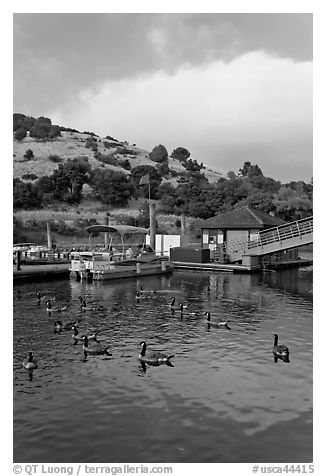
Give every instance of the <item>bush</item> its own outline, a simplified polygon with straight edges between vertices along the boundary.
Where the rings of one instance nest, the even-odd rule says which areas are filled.
[[[39,177],[33,173],[27,173],[23,175],[22,178],[22,179],[27,180],[35,180]]]
[[[111,144],[108,142],[103,142],[104,147],[107,149],[113,148],[116,149],[117,145],[115,144]]]
[[[55,163],[63,162],[62,161],[63,159],[59,156],[55,154],[51,154],[49,157],[49,160]]]
[[[34,158],[34,154],[32,150],[31,149],[27,149],[24,155],[24,158],[27,160],[32,160],[30,159]]]
[[[137,154],[134,150],[126,148],[120,148],[122,149],[118,149],[117,152],[118,153],[122,155],[131,155],[136,156]]]
[[[96,159],[97,160],[105,164],[113,165],[115,166],[119,166],[119,161],[115,158],[114,153],[108,154],[102,154],[99,152],[95,152],[94,156]]]
[[[129,160],[128,159],[124,159],[119,161],[119,165],[123,168],[127,170],[131,170],[131,165]]]
[[[116,142],[120,142],[118,140],[108,135],[109,136],[104,137],[108,140],[115,141]]]

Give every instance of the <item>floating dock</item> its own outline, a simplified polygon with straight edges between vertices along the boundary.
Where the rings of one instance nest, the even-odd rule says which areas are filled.
[[[249,273],[281,269],[305,266],[313,265],[313,259],[298,259],[300,260],[286,261],[277,263],[270,265],[265,266],[261,264],[256,265],[228,264],[223,264],[212,262],[205,263],[201,263],[173,261],[173,269],[186,270],[211,271],[218,272],[245,273]]]
[[[178,270],[210,271],[217,272],[244,273],[249,273],[281,269],[313,265],[313,259],[301,259],[293,261],[282,262],[264,267],[261,265],[253,266],[249,266],[238,264],[222,264],[213,262],[203,263],[182,262],[174,261],[173,263],[173,269]],[[69,263],[49,263],[45,264],[22,264],[21,269],[17,270],[15,265],[13,269],[13,281],[32,279],[52,279],[69,277],[70,273],[69,267]]]

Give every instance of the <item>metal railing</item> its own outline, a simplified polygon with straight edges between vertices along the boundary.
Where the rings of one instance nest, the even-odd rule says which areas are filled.
[[[250,250],[254,252],[257,251],[262,252],[265,245],[269,245],[273,243],[280,243],[294,238],[298,238],[308,234],[313,234],[313,217],[309,217],[303,219],[259,232],[253,237],[241,237],[237,239],[228,241],[222,244],[222,252],[228,255],[238,253],[242,255]]]

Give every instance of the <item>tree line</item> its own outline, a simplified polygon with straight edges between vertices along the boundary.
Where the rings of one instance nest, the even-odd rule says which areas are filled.
[[[172,151],[170,157],[182,164],[183,168],[180,172],[169,168],[169,156],[167,149],[162,144],[155,146],[148,156],[156,165],[140,165],[132,168],[128,159],[118,161],[114,156],[99,154],[95,146],[94,133],[89,133],[89,147],[93,149],[94,156],[104,165],[92,170],[87,158],[81,157],[68,160],[62,164],[60,157],[55,156],[58,167],[52,174],[38,178],[34,175],[23,176],[32,180],[27,182],[16,178],[13,183],[14,209],[29,209],[47,206],[55,201],[71,204],[79,204],[83,197],[86,184],[92,197],[111,207],[126,207],[129,199],[149,196],[160,201],[160,210],[164,213],[177,215],[184,213],[189,216],[205,219],[240,206],[248,205],[268,213],[272,212],[277,216],[287,221],[299,219],[312,215],[313,184],[300,181],[292,181],[285,184],[265,176],[259,166],[247,161],[237,173],[229,171],[226,178],[221,178],[215,183],[210,183],[204,173],[205,166],[190,157],[190,153],[185,147],[178,147]],[[20,114],[14,114],[14,130],[16,134],[23,129],[35,137],[46,139],[67,128],[52,125],[51,120],[47,118],[36,119]],[[105,168],[106,163],[123,166],[128,173]],[[148,174],[150,184],[140,185],[140,178]]]
[[[246,161],[236,176],[231,170],[226,178],[221,178],[215,183],[210,183],[196,162],[188,158],[186,162],[191,161],[177,179],[176,186],[166,180],[156,167],[149,165],[140,165],[133,168],[128,175],[123,172],[102,168],[92,169],[87,158],[75,158],[59,164],[57,169],[49,176],[43,176],[30,183],[14,178],[14,209],[28,209],[46,206],[55,200],[70,204],[79,204],[83,196],[83,190],[85,183],[90,187],[93,198],[113,207],[125,207],[131,198],[148,197],[150,188],[150,198],[160,200],[160,211],[169,214],[181,214],[206,219],[219,213],[231,210],[235,207],[247,205],[268,213],[272,212],[285,220],[301,219],[312,214],[313,184],[300,181],[292,181],[286,184],[264,176],[260,168]],[[140,178],[148,174],[150,184],[139,185]]]

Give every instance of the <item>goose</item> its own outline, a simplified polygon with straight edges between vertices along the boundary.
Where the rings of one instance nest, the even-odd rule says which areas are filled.
[[[146,297],[145,295],[144,297],[138,289],[136,292],[136,298],[137,300],[142,299],[146,299]]]
[[[140,284],[139,287],[139,293],[141,294],[152,295],[156,293],[156,291],[154,290],[143,290],[142,284]]]
[[[27,370],[34,370],[38,368],[38,366],[37,362],[34,357],[34,354],[31,350],[28,354],[28,358],[26,358],[23,362],[23,367]]]
[[[179,309],[182,314],[183,312],[183,311],[188,309],[188,305],[186,304],[180,303],[179,305]]]
[[[280,344],[278,344],[278,336],[277,334],[273,334],[274,338],[273,352],[275,356],[282,358],[288,358],[289,356],[289,349],[287,346]]]
[[[33,378],[33,374],[34,370],[38,368],[38,365],[36,360],[34,357],[34,353],[29,351],[28,358],[23,361],[23,366],[27,371],[30,382]]]
[[[48,301],[54,301],[57,299],[54,297],[42,296],[40,292],[39,291],[37,292],[36,293],[37,302],[40,303],[40,302],[45,300]]]
[[[150,365],[154,365],[167,364],[171,366],[173,366],[171,362],[169,361],[175,356],[173,355],[169,355],[163,354],[159,352],[153,352],[149,354],[146,355],[146,351],[147,343],[143,341],[139,344],[142,346],[139,355],[139,360],[146,363]]]
[[[64,322],[63,329],[68,330],[72,330],[73,326],[78,327],[78,326],[81,321],[81,319],[77,319],[77,320],[70,322],[65,323]]]
[[[91,343],[89,343],[89,339],[88,336],[84,335],[82,336],[83,342],[83,348],[85,359],[87,359],[87,354],[94,355],[104,355],[104,354],[109,356],[113,355],[108,351],[108,346],[103,346],[100,342],[96,341],[94,341]]]
[[[170,304],[169,304],[171,309],[173,309],[175,304],[175,297],[172,297]]]
[[[55,333],[59,333],[63,331],[64,330],[73,330],[74,326],[75,327],[77,328],[80,321],[80,320],[75,321],[71,322],[66,322],[68,323],[63,324],[61,320],[56,320],[54,323],[54,331]]]
[[[217,326],[222,328],[222,327],[226,328],[230,330],[230,327],[228,326],[228,322],[227,320],[221,321],[211,321],[211,316],[210,312],[205,312],[204,316],[205,315],[207,315],[207,321],[209,325]]]
[[[79,342],[83,342],[84,340],[82,336],[79,336],[79,333],[77,325],[73,325],[71,328],[71,329],[73,332],[72,337],[74,341],[74,344],[76,344]],[[88,338],[88,340],[93,340],[98,342],[97,339],[97,333],[95,332],[92,334],[87,336]]]
[[[58,333],[62,332],[63,328],[63,325],[61,320],[56,320],[54,323],[54,332],[57,333]]]
[[[67,308],[67,306],[66,305],[62,306],[57,305],[57,306],[52,307],[51,301],[49,299],[46,304],[47,306],[47,312],[51,313],[52,312],[61,312],[66,310]]]

